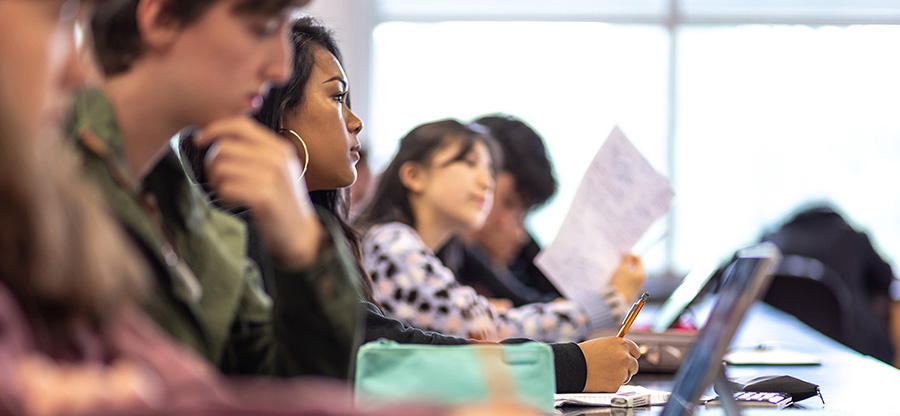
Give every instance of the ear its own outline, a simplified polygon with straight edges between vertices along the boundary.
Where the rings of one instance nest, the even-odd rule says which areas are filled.
[[[423,193],[426,187],[427,172],[419,163],[413,162],[406,162],[399,168],[399,178],[402,184],[411,192],[416,193]]]
[[[176,0],[139,0],[136,12],[136,20],[138,32],[140,34],[141,42],[147,50],[163,50],[173,43],[180,31],[180,25],[177,18],[170,13],[171,5],[170,1],[178,1]]]

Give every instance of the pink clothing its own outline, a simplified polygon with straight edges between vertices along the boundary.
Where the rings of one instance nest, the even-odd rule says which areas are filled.
[[[4,286],[0,285],[0,415],[52,414],[129,415],[352,415],[425,415],[442,414],[441,409],[425,406],[410,406],[373,413],[364,413],[354,409],[351,395],[346,385],[332,380],[318,379],[274,379],[259,377],[225,378],[196,354],[170,340],[136,309],[123,311],[109,328],[109,336],[105,338],[85,327],[74,337],[80,341],[81,351],[63,347],[63,352],[38,350],[33,333],[14,299]],[[98,384],[111,387],[105,391],[89,387],[125,373],[130,375],[135,388],[122,387],[120,383]],[[50,379],[71,381],[63,384],[72,388],[48,388],[35,396],[35,386],[45,386]],[[23,371],[24,363],[35,360],[45,364]],[[79,374],[65,379],[56,375],[71,374],[74,369]],[[127,371],[121,370],[121,363],[129,363]],[[27,397],[39,397],[38,402]],[[77,354],[82,358],[72,359]]]

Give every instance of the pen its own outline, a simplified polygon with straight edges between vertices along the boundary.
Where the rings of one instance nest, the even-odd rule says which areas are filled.
[[[638,314],[640,312],[649,296],[649,292],[644,292],[641,296],[632,306],[627,314],[617,335],[617,337],[624,337],[630,328]]]

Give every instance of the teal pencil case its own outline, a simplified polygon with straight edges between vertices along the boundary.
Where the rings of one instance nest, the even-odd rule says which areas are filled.
[[[370,409],[386,404],[409,401],[423,401],[442,404],[455,404],[487,401],[497,396],[512,397],[545,412],[552,413],[556,381],[552,351],[549,345],[533,342],[519,344],[457,345],[432,345],[402,344],[382,339],[361,346],[358,354],[355,378],[355,396],[357,408]]]

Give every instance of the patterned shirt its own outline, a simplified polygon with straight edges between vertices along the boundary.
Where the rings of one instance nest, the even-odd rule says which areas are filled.
[[[511,337],[526,337],[545,342],[580,341],[596,330],[614,327],[622,318],[625,308],[624,299],[612,287],[598,294],[592,302],[563,300],[546,303],[536,303],[506,310],[497,310],[471,287],[459,284],[454,275],[423,242],[414,229],[404,224],[395,222],[372,227],[363,239],[364,267],[374,282],[375,296],[389,315],[416,327],[440,332],[449,335],[494,341]]]

